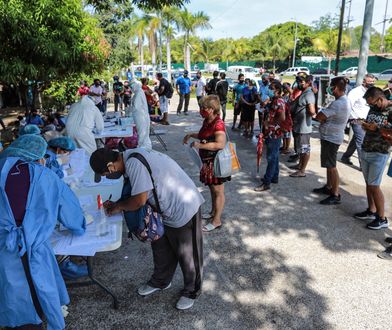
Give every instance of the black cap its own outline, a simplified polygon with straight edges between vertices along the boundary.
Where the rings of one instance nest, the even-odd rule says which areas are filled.
[[[100,148],[93,152],[89,159],[90,166],[94,172],[100,175],[108,171],[107,165],[108,163],[117,161],[117,160],[119,156],[119,152],[106,148]]]

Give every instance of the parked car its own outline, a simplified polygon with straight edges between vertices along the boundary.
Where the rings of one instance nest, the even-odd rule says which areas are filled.
[[[310,71],[309,68],[305,67],[291,67],[280,73],[281,76],[296,76],[299,72],[303,72],[307,74],[308,75],[310,75]]]
[[[326,68],[318,68],[314,70],[310,73],[313,75],[327,75],[328,73],[328,69]],[[332,73],[332,70],[331,71]]]
[[[392,69],[388,69],[386,70],[385,70],[378,75],[377,74],[377,79],[380,80],[388,80],[392,79]]]

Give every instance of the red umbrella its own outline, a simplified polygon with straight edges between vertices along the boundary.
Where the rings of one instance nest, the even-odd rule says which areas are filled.
[[[259,173],[259,171],[261,160],[263,148],[264,141],[264,137],[262,133],[260,133],[258,137],[257,148],[257,173]]]

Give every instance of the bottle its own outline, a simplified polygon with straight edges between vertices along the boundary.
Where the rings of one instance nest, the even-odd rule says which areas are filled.
[[[109,230],[106,216],[104,210],[102,199],[100,194],[98,194],[97,197],[97,202],[99,213],[98,219],[96,221],[96,235],[99,236],[104,236],[108,234]]]

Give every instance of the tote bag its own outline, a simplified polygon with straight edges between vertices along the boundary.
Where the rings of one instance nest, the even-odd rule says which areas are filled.
[[[236,144],[231,142],[226,131],[226,143],[225,148],[217,152],[214,162],[214,176],[219,178],[223,178],[228,177],[232,175],[240,170],[240,165],[239,160],[236,153]]]

